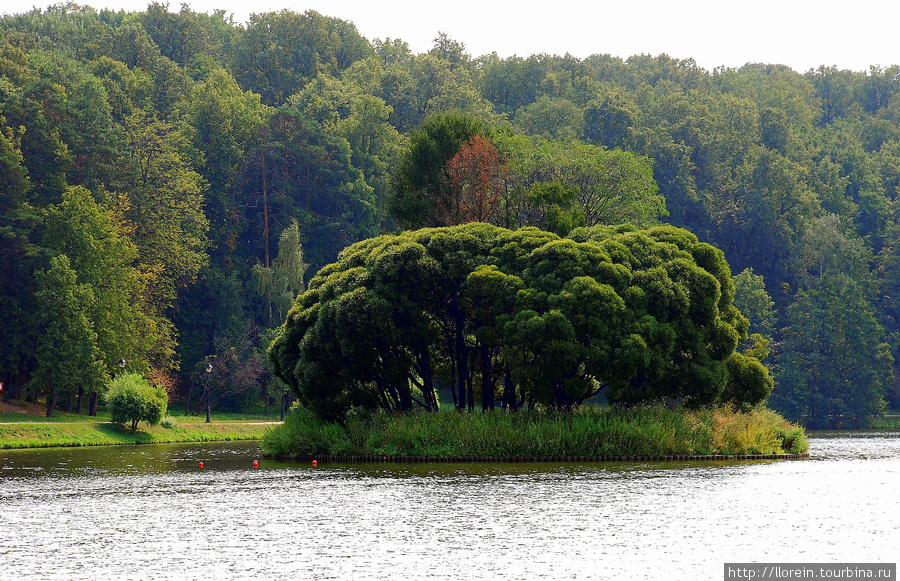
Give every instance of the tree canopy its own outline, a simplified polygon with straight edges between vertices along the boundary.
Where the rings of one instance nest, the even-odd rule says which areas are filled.
[[[723,401],[752,406],[767,397],[773,383],[766,369],[751,355],[734,352],[739,340],[746,337],[748,322],[733,305],[734,289],[730,270],[721,252],[682,229],[667,226],[641,230],[631,226],[578,228],[568,239],[530,227],[514,231],[477,222],[463,226],[427,229],[378,237],[347,247],[336,262],[321,269],[290,311],[282,332],[269,349],[274,372],[292,388],[306,405],[327,416],[338,416],[354,406],[395,410],[437,409],[438,389],[449,388],[458,408],[532,405],[570,408],[601,392],[611,402],[635,403],[668,398],[697,406]]]
[[[365,39],[349,20],[289,10],[256,14],[245,24],[237,24],[222,11],[205,14],[152,1],[143,12],[109,11],[66,3],[0,18],[0,324],[8,331],[0,357],[5,396],[92,395],[83,381],[53,387],[45,372],[47,308],[62,298],[35,299],[50,279],[67,281],[66,331],[93,340],[108,375],[121,356],[137,369],[169,374],[185,398],[195,370],[239,344],[240,365],[222,366],[229,386],[258,364],[263,340],[280,321],[274,315],[298,283],[262,290],[263,278],[279,270],[273,259],[282,234],[295,223],[308,279],[352,244],[402,228],[443,227],[479,221],[505,228],[533,227],[570,237],[581,228],[630,223],[641,230],[667,224],[690,230],[701,241],[721,249],[739,277],[737,302],[751,321],[750,335],[738,352],[770,353],[775,385],[770,403],[786,413],[801,399],[794,387],[815,359],[799,354],[803,342],[831,358],[831,331],[852,323],[883,355],[845,357],[841,381],[829,387],[832,399],[865,398],[860,424],[885,400],[900,407],[900,316],[896,301],[900,276],[900,95],[897,64],[852,71],[825,65],[804,72],[768,62],[705,71],[692,60],[662,54],[627,57],[536,54],[528,57],[468,54],[463,43],[439,32],[430,51],[415,55],[403,39]],[[855,315],[800,340],[798,321],[820,307],[825,310],[852,308]],[[802,422],[846,423],[847,406],[804,406]],[[87,348],[69,361],[90,359]]]

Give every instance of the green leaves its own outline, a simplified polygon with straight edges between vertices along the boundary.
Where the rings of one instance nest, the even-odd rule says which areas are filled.
[[[82,390],[85,394],[99,391],[107,375],[98,343],[98,337],[91,317],[95,296],[91,286],[87,284],[80,284],[67,256],[62,255],[51,259],[49,270],[37,272],[38,289],[35,295],[41,309],[42,332],[38,341],[37,356],[37,367],[31,382],[36,387],[54,393],[62,392],[73,393]],[[48,407],[48,416],[53,410]]]
[[[139,422],[145,422],[151,425],[157,425],[166,413],[168,397],[164,389],[158,386],[151,386],[145,378],[137,374],[126,373],[118,376],[108,383],[107,406],[113,423],[129,424],[134,433]]]
[[[578,241],[531,229],[514,232],[482,223],[448,228],[426,229],[364,241],[345,250],[338,262],[323,269],[298,300],[269,352],[277,374],[292,387],[309,408],[336,418],[353,405],[404,411],[415,405],[436,410],[438,385],[450,385],[458,408],[471,407],[480,398],[484,409],[493,408],[502,378],[502,403],[509,406],[532,405],[571,407],[602,391],[610,401],[633,403],[664,397],[680,399],[693,406],[729,401],[746,406],[758,404],[771,390],[771,378],[751,352],[733,356],[739,339],[746,337],[746,321],[730,302],[733,294],[730,272],[720,253],[689,233],[669,226],[643,231],[627,227],[578,229]],[[713,271],[707,270],[691,258],[695,255]]]

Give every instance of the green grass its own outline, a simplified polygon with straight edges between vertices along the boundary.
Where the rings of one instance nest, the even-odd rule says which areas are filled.
[[[892,410],[887,412],[885,416],[878,417],[873,420],[870,426],[871,429],[888,430],[900,430],[900,411]]]
[[[67,414],[56,411],[52,417],[48,418],[43,414],[38,415],[34,414],[27,414],[16,412],[6,412],[0,413],[0,423],[18,422],[57,423],[84,422],[109,421],[109,414],[105,411],[100,411],[97,416],[92,417],[85,414]]]
[[[97,416],[89,417],[87,413],[79,414],[67,414],[56,410],[51,418],[46,418],[44,412],[44,404],[26,406],[20,402],[13,400],[5,403],[6,409],[14,409],[18,411],[0,411],[0,423],[17,422],[65,423],[72,422],[110,422],[110,415],[102,406],[98,411]],[[245,412],[237,413],[212,410],[211,418],[213,422],[262,421],[280,421],[280,407],[270,405],[268,418],[265,414],[264,405],[255,405],[248,408]],[[174,403],[169,405],[167,415],[174,418],[180,423],[205,423],[206,415],[205,411],[199,414],[185,415],[185,407],[183,403]]]
[[[211,424],[205,423],[205,414],[198,416],[168,415],[160,424],[152,427],[142,423],[133,434],[130,429],[110,422],[109,414],[102,410],[96,416],[56,413],[50,418],[35,414],[12,411],[0,413],[0,449],[152,443],[196,442],[239,440],[259,440],[272,428],[272,424],[258,424],[267,421],[260,407],[260,413],[242,414],[230,414],[213,412]],[[270,414],[269,421],[277,421],[281,413],[276,415]],[[14,404],[9,404],[6,408],[19,410]]]
[[[118,424],[96,422],[58,423],[45,423],[31,424],[21,423],[0,425],[0,449],[106,445],[243,440],[259,440],[265,435],[273,426],[245,423],[175,424],[170,427],[140,425],[136,433]]]
[[[280,408],[277,406],[269,406],[269,416],[265,416],[263,405],[250,406],[246,411],[239,413],[212,410],[211,415],[212,421],[217,422],[242,421],[280,421]],[[204,423],[206,418],[205,410],[198,414],[185,415],[184,407],[183,403],[169,404],[168,415],[184,423]]]
[[[460,457],[575,456],[636,456],[769,454],[808,452],[808,442],[802,429],[789,423],[774,412],[764,408],[740,414],[723,408],[689,411],[650,405],[630,409],[585,407],[573,412],[545,412],[529,411],[462,414],[454,412],[405,414],[400,415],[374,414],[351,416],[344,424],[328,423],[303,410],[292,412],[283,426],[268,432],[261,445],[266,454],[281,456],[301,456],[314,454]]]

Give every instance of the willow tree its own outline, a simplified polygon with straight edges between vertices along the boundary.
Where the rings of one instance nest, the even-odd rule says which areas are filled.
[[[734,353],[739,340],[746,338],[748,322],[733,305],[734,291],[730,270],[721,252],[687,232],[670,226],[639,230],[629,226],[576,229],[568,239],[529,227],[515,231],[479,223],[378,237],[351,246],[315,276],[292,309],[269,352],[274,372],[292,388],[304,404],[325,416],[338,417],[353,406],[404,411],[414,409],[436,410],[440,386],[450,389],[457,409],[492,408],[496,405],[570,408],[601,392],[611,401],[630,404],[671,397],[693,407],[727,400],[743,406],[761,402],[772,388],[768,371],[749,353]]]

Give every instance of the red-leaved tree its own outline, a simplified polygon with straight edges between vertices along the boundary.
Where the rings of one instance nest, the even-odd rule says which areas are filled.
[[[480,135],[475,135],[462,145],[458,153],[449,160],[446,167],[450,196],[439,208],[440,213],[448,225],[472,222],[489,222],[496,212],[500,198],[502,180],[504,169],[500,162],[499,155],[496,149],[488,139]]]

